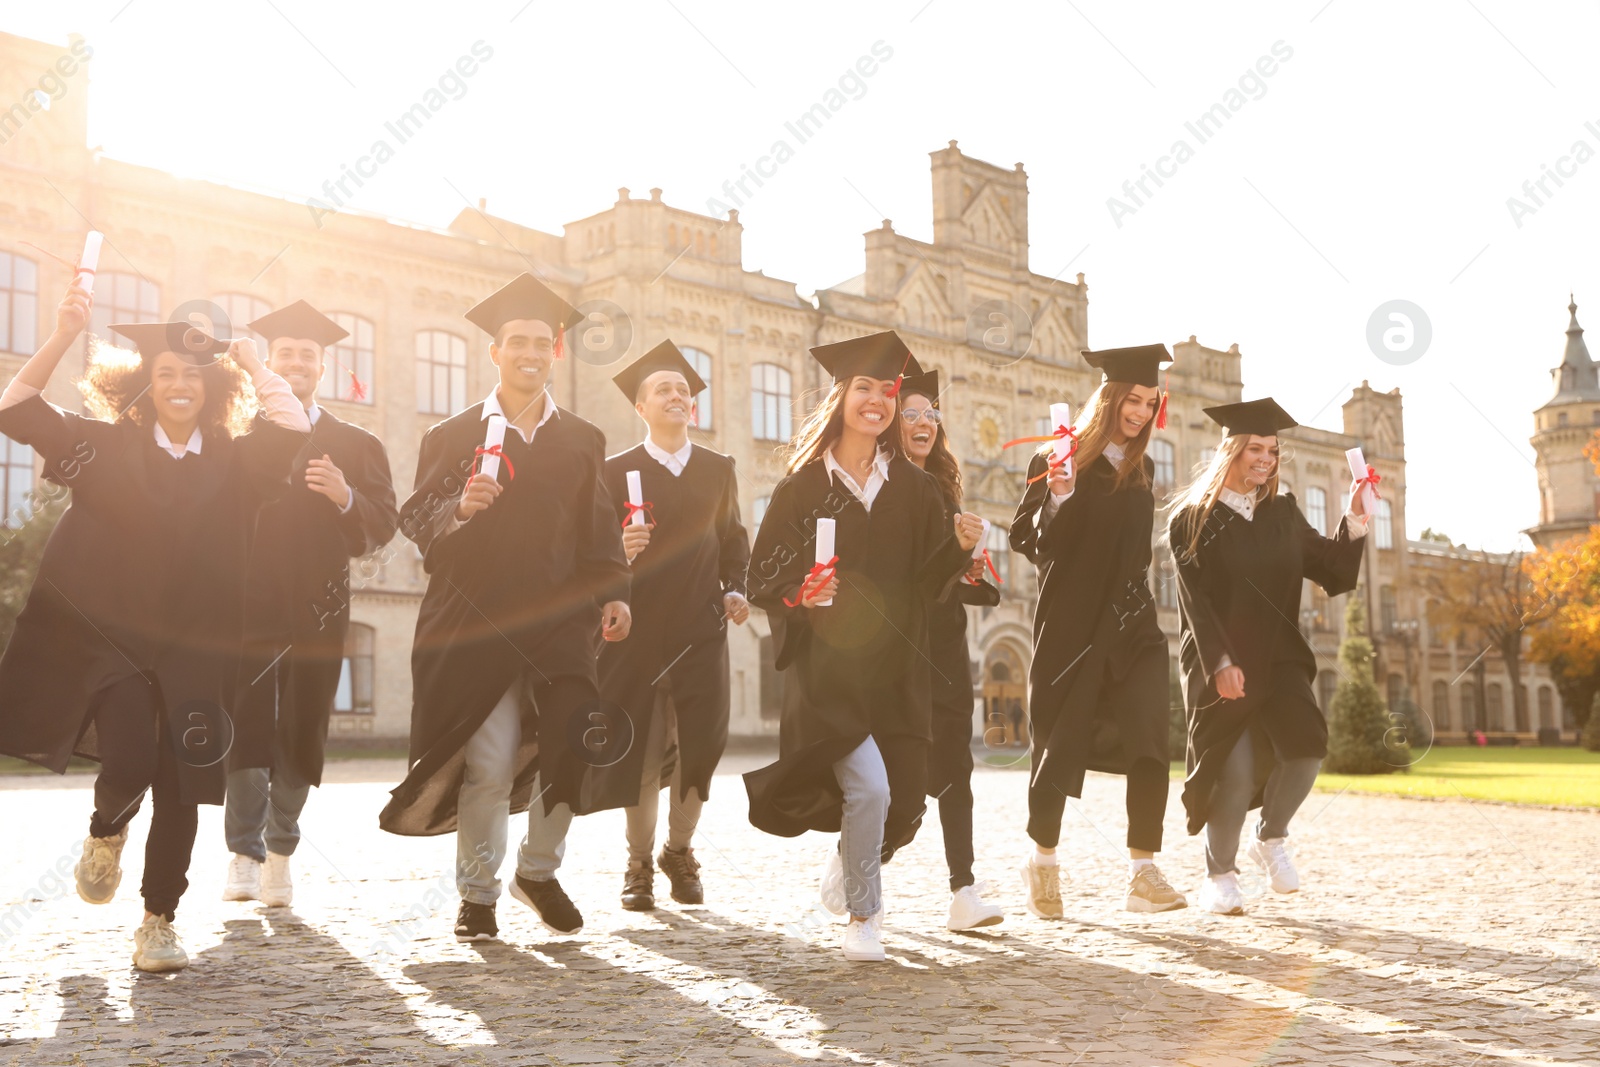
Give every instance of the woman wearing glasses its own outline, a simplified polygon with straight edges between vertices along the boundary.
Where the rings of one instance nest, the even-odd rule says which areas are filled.
[[[1158,624],[1148,581],[1154,513],[1151,463],[1144,455],[1154,425],[1164,423],[1158,368],[1172,359],[1163,344],[1083,354],[1090,365],[1104,370],[1105,379],[1090,401],[1070,469],[1050,465],[1048,448],[1034,457],[1029,469],[1030,482],[1011,527],[1011,547],[1035,561],[1042,576],[1034,623],[1035,650],[1030,673],[1030,708],[1034,746],[1028,830],[1037,848],[1021,869],[1029,911],[1039,918],[1063,919],[1056,851],[1067,796],[1081,797],[1086,769],[1125,775],[1129,867],[1125,906],[1131,912],[1158,912],[1186,907],[1186,899],[1172,888],[1153,861],[1161,846],[1169,780],[1167,744],[1169,692],[1167,641]]]
[[[985,558],[971,562],[966,575],[928,608],[930,656],[934,665],[932,735],[929,762],[928,795],[937,797],[952,895],[947,927],[954,932],[995,925],[1003,921],[1003,909],[982,899],[973,872],[973,813],[971,736],[974,710],[973,688],[966,667],[969,659],[966,605],[992,606],[1000,603],[999,589],[984,579]],[[947,512],[952,517],[961,514],[962,488],[959,462],[950,450],[939,404],[939,373],[932,369],[922,375],[905,377],[901,393],[902,445],[906,458],[935,477]]]

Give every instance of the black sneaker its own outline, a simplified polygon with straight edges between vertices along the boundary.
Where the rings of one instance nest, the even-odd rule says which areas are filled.
[[[700,905],[704,902],[703,886],[699,876],[700,865],[694,856],[692,847],[679,852],[663,847],[657,859],[657,863],[663,872],[667,874],[671,883],[671,896],[676,902],[692,905]]]
[[[630,864],[626,873],[621,898],[621,905],[624,910],[640,912],[654,910],[655,904],[653,893],[653,869],[647,860],[641,865]]]
[[[510,892],[513,898],[535,910],[545,927],[553,933],[563,936],[577,934],[582,930],[583,922],[581,914],[561,887],[557,879],[533,880],[517,875],[512,881]]]
[[[463,900],[460,905],[455,927],[456,941],[461,942],[487,941],[496,939],[498,934],[495,905],[491,904],[479,904]]]

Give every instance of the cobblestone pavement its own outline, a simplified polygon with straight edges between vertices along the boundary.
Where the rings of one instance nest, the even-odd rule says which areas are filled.
[[[509,897],[499,907],[504,944],[458,946],[450,932],[457,900],[447,877],[454,838],[400,839],[378,833],[375,818],[399,762],[340,763],[307,808],[292,911],[218,900],[226,863],[219,808],[204,808],[192,882],[177,924],[194,964],[176,976],[137,975],[129,965],[146,815],[135,821],[121,894],[111,906],[89,907],[70,891],[70,867],[91,806],[87,778],[13,778],[0,783],[0,813],[11,846],[0,863],[0,1064],[312,1064],[768,1064],[804,1060],[868,1064],[1391,1064],[1600,1063],[1600,941],[1593,869],[1600,854],[1600,815],[1490,805],[1313,794],[1295,828],[1305,891],[1279,898],[1247,871],[1248,916],[1223,918],[1191,910],[1145,917],[1122,912],[1122,781],[1093,775],[1063,844],[1067,921],[1048,925],[1023,911],[1016,863],[1024,853],[1022,773],[986,770],[976,776],[979,871],[1007,909],[1005,924],[979,936],[944,930],[948,894],[937,815],[886,871],[888,963],[844,962],[837,930],[812,904],[823,837],[781,841],[747,825],[740,782],[719,776],[699,843],[709,904],[634,915],[618,908],[623,850],[618,812],[578,821],[562,879],[587,916],[583,935],[554,939]],[[1203,868],[1197,839],[1184,837],[1174,794],[1162,867],[1192,897]]]

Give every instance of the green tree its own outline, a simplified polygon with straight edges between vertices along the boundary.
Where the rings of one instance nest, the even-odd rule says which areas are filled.
[[[24,518],[21,512],[9,518],[13,526],[0,528],[0,649],[9,644],[16,622],[35,580],[45,543],[65,507],[63,499],[36,499],[30,517]]]
[[[1334,696],[1330,713],[1328,752],[1325,769],[1333,773],[1358,774],[1383,774],[1406,768],[1411,760],[1405,730],[1395,728],[1373,676],[1373,646],[1366,634],[1364,599],[1358,595],[1347,599],[1344,637],[1339,653],[1341,679]]]

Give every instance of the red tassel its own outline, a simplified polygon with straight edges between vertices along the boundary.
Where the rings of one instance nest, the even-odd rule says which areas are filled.
[[[346,370],[350,378],[350,384],[349,399],[359,402],[365,400],[367,393],[365,386],[356,375],[353,370]]]
[[[1156,419],[1156,428],[1163,431],[1167,425],[1167,415],[1168,399],[1170,392],[1170,368],[1166,373],[1159,407]]]
[[[552,350],[553,358],[558,359],[563,358],[564,352],[564,338],[565,328],[563,326],[558,328]]]

